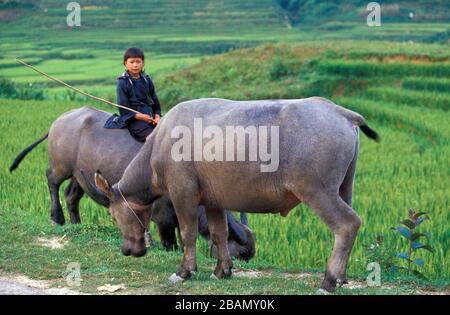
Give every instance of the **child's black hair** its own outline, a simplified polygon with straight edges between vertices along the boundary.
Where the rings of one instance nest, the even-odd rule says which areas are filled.
[[[144,60],[144,53],[142,49],[134,47],[130,48],[128,48],[124,54],[124,58],[123,60],[125,63],[127,59],[132,58],[142,58],[140,59]]]

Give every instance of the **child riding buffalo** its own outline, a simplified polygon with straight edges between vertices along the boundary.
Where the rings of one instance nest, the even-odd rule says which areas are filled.
[[[161,113],[160,104],[156,94],[154,85],[150,77],[143,71],[144,63],[144,52],[138,48],[128,48],[124,54],[123,63],[127,70],[119,77],[116,91],[117,95],[117,103],[138,111],[141,113],[135,113],[119,107],[120,117],[116,113],[108,119],[104,128],[112,129],[123,128],[127,127],[132,137],[136,140],[144,143],[146,138],[153,130],[160,119]]]

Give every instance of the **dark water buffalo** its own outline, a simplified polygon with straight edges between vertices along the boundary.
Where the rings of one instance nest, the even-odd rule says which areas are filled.
[[[142,227],[128,214],[119,192],[119,188],[124,197],[135,205],[144,208],[160,195],[167,195],[174,204],[184,244],[184,256],[177,272],[169,278],[174,282],[189,278],[197,268],[196,257],[196,242],[198,230],[198,205],[205,205],[211,239],[218,249],[218,261],[213,276],[219,278],[231,276],[232,264],[227,245],[227,229],[225,209],[259,213],[279,213],[284,216],[299,203],[304,202],[324,221],[335,235],[334,247],[320,288],[330,292],[339,284],[345,283],[348,259],[361,223],[359,216],[352,208],[352,191],[359,144],[358,126],[370,138],[377,139],[377,134],[367,126],[362,116],[322,98],[313,97],[308,99],[287,100],[235,101],[220,99],[200,99],[181,103],[170,110],[130,164],[117,184],[112,185],[100,174],[95,174],[95,183],[100,193],[110,200],[109,209],[117,221],[124,238],[135,242],[135,246],[142,246]],[[230,161],[237,153],[233,144],[230,156],[225,160],[202,157],[207,147],[198,138],[199,118],[203,127],[211,127],[206,137],[226,133],[229,126],[255,127],[270,126],[279,133],[272,132],[270,140],[271,148],[279,153],[275,171],[262,170],[262,158]],[[215,147],[215,153],[228,150],[228,138]],[[252,152],[253,146],[252,141],[244,141],[245,152]],[[174,156],[174,148],[188,156],[182,159]],[[186,146],[179,146],[184,135]],[[268,143],[259,142],[260,147]],[[200,142],[200,149],[194,148]],[[274,144],[278,138],[278,147]],[[137,215],[145,216],[144,212]]]
[[[65,180],[71,179],[64,193],[70,217],[72,223],[80,223],[79,202],[85,193],[98,203],[106,207],[110,206],[110,201],[103,194],[99,194],[93,184],[94,174],[98,169],[112,183],[116,183],[121,177],[125,169],[141,148],[143,144],[132,139],[126,129],[104,129],[103,125],[111,114],[88,107],[84,107],[62,114],[52,125],[48,134],[23,151],[16,159],[10,168],[12,172],[31,150],[48,137],[49,168],[47,172],[48,184],[52,201],[51,218],[54,223],[62,225],[65,221],[59,197],[59,187]],[[168,198],[162,197],[150,208],[132,204],[142,215],[141,220],[146,226],[150,219],[156,223],[162,244],[168,250],[177,249],[177,243],[175,232],[178,227],[178,221],[172,204]],[[246,225],[239,223],[228,211],[227,216],[230,233],[228,241],[231,255],[247,261],[255,255],[254,236]],[[121,251],[127,255],[141,256],[145,254],[145,247],[135,247],[133,242],[125,240]],[[199,207],[199,233],[211,242],[204,208]],[[212,254],[216,254],[215,246],[211,246]],[[240,217],[246,224],[246,215]]]
[[[228,236],[228,247],[231,256],[247,261],[255,255],[255,243],[253,235],[248,227],[247,219],[245,213],[241,213],[241,223],[237,222],[230,211],[226,211],[229,235]],[[157,225],[162,244],[167,249],[177,249],[177,244],[174,226],[179,233],[179,223],[172,202],[168,198],[163,196],[154,201],[152,208],[152,219]],[[199,221],[199,233],[207,239],[209,244],[212,255],[217,258],[217,249],[211,240],[204,206],[199,206],[198,211]]]

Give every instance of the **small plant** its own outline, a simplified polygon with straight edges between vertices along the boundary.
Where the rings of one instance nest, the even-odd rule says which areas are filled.
[[[422,267],[424,264],[424,260],[421,258],[414,258],[416,251],[420,249],[429,250],[427,251],[433,252],[433,249],[430,245],[419,242],[419,238],[429,238],[429,233],[417,231],[418,227],[426,220],[430,219],[425,212],[416,212],[412,209],[410,209],[408,214],[408,218],[399,222],[402,224],[391,229],[395,230],[403,237],[408,240],[408,249],[407,253],[398,253],[397,256],[399,258],[407,261],[406,267],[400,266],[396,266],[396,268],[401,269],[407,270],[409,274],[413,274],[420,277],[425,278],[414,266]]]
[[[46,93],[44,89],[41,85],[37,85],[32,83],[28,83],[30,84],[23,85],[16,88],[17,89],[17,93],[16,98],[24,100],[43,100],[47,98]]]
[[[6,79],[0,79],[0,97],[11,98],[16,95],[17,92],[15,88],[14,83],[12,80]]]
[[[46,94],[44,88],[40,85],[31,83],[19,85],[15,84],[13,80],[7,79],[0,79],[0,97],[11,99],[36,100],[42,100],[46,99]]]
[[[375,243],[368,245],[363,246],[367,248],[368,256],[368,262],[375,262],[379,263],[382,269],[387,272],[391,272],[395,266],[394,262],[395,256],[395,250],[392,248],[384,246],[384,236],[378,235],[376,238]]]

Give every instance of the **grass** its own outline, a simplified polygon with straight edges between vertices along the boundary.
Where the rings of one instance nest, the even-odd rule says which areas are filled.
[[[450,80],[445,78],[441,79],[437,78],[421,77],[413,77],[411,78],[407,78],[403,81],[402,86],[403,88],[415,90],[423,90],[437,92],[444,92],[448,91],[448,87],[450,86]]]
[[[2,39],[0,46],[0,77],[10,78],[20,84],[43,82],[47,80],[18,64],[13,59],[19,57],[72,84],[79,85],[87,84],[104,85],[114,84],[114,78],[122,72],[121,57],[126,48],[132,46],[142,47],[147,54],[147,71],[157,78],[174,67],[187,66],[197,62],[200,57],[258,45],[269,42],[282,42],[291,43],[318,40],[323,42],[353,40],[364,41],[363,46],[371,47],[374,40],[431,42],[446,43],[445,35],[448,31],[448,24],[439,19],[437,23],[404,22],[399,23],[394,20],[384,23],[383,27],[371,28],[353,14],[349,21],[325,21],[319,25],[304,24],[288,27],[284,20],[285,13],[274,0],[266,0],[250,3],[234,0],[221,2],[202,0],[186,6],[181,1],[167,2],[158,0],[146,1],[124,1],[106,4],[96,1],[89,5],[82,5],[82,25],[78,28],[69,28],[66,24],[67,11],[65,5],[55,0],[39,1],[36,6],[21,9],[19,18],[8,20],[8,9],[3,9],[5,23],[0,24]],[[413,54],[418,50],[430,58],[439,56],[409,44],[401,49],[404,53]],[[429,12],[429,4],[415,4],[416,12]],[[345,9],[355,12],[362,8],[358,6]],[[447,65],[441,76],[449,76]],[[49,91],[48,95],[52,97],[59,91]],[[48,83],[49,90],[54,88],[54,84]],[[434,71],[432,75],[437,75],[436,69],[422,71]],[[396,53],[392,49],[381,50]],[[338,14],[334,17],[339,18],[343,14]],[[427,18],[435,15],[428,13]],[[376,43],[372,51],[376,51]]]
[[[215,261],[203,255],[198,255],[199,270],[194,280],[174,285],[168,283],[168,277],[176,268],[181,258],[181,253],[169,253],[158,247],[153,249],[145,257],[137,259],[125,257],[117,250],[120,245],[120,235],[115,227],[95,224],[69,225],[62,227],[54,227],[45,222],[36,222],[32,214],[23,209],[5,211],[2,207],[0,213],[2,224],[8,225],[9,231],[0,235],[1,243],[0,248],[3,258],[0,262],[0,270],[7,273],[20,273],[35,279],[52,280],[52,287],[66,286],[67,264],[75,262],[80,263],[81,286],[71,288],[86,293],[99,293],[95,288],[108,284],[126,284],[126,293],[143,294],[193,294],[197,295],[208,294],[241,294],[250,295],[273,294],[313,294],[321,281],[321,273],[313,273],[305,275],[294,273],[289,274],[269,265],[235,262],[235,268],[242,270],[251,270],[258,267],[264,274],[258,278],[234,277],[230,279],[218,281],[211,280],[209,277],[215,265]],[[404,294],[417,293],[411,285],[404,284],[394,287],[389,287],[357,289],[342,288],[335,294]],[[64,237],[68,242],[64,248],[54,250],[41,246],[37,240],[40,237]],[[422,289],[435,290],[429,287]]]
[[[276,98],[278,94],[305,97],[312,90],[320,89],[338,93],[328,95],[337,103],[362,113],[372,127],[380,133],[382,141],[379,145],[361,136],[361,150],[355,184],[354,207],[364,221],[349,264],[349,276],[364,280],[369,257],[365,245],[372,244],[378,235],[383,234],[386,240],[384,244],[391,248],[401,248],[404,244],[389,228],[395,225],[409,207],[429,212],[432,219],[427,227],[431,234],[430,242],[436,249],[436,253],[423,255],[426,262],[423,272],[429,278],[427,282],[384,274],[384,282],[409,285],[416,283],[441,288],[448,286],[449,233],[447,225],[443,222],[448,222],[448,175],[441,166],[449,164],[448,112],[440,107],[404,103],[395,98],[388,101],[370,93],[371,89],[392,90],[376,77],[370,80],[355,76],[354,81],[365,80],[362,90],[339,91],[340,73],[335,74],[328,80],[316,79],[328,74],[318,66],[322,59],[331,59],[344,52],[311,45],[272,45],[253,48],[204,59],[200,63],[163,76],[160,97],[168,107],[177,102],[180,95],[169,93],[176,88],[188,98],[208,96],[213,87],[217,87],[215,96],[239,99],[256,98],[252,93],[260,92],[260,98]],[[0,174],[2,208],[26,213],[24,231],[37,222],[47,235],[62,235],[82,230],[72,238],[70,248],[79,253],[86,244],[95,249],[97,240],[103,249],[93,251],[82,263],[87,269],[86,283],[88,291],[109,278],[123,279],[129,284],[130,278],[120,274],[120,270],[142,271],[126,258],[119,257],[120,236],[111,223],[106,210],[84,198],[81,204],[82,218],[87,227],[67,227],[54,229],[49,226],[49,198],[45,184],[46,152],[45,145],[37,148],[14,175],[7,174],[6,168],[21,149],[45,132],[56,117],[71,108],[82,106],[77,102],[63,102],[0,100],[3,119],[1,128],[5,131],[3,145],[5,149]],[[286,219],[276,215],[250,215],[250,224],[257,238],[257,255],[249,265],[237,264],[243,268],[276,270],[272,275],[254,285],[255,293],[268,292],[279,294],[286,292],[311,293],[311,287],[318,285],[321,275],[316,273],[309,284],[287,284],[280,290],[274,289],[282,280],[281,272],[316,272],[322,270],[331,251],[332,235],[323,223],[307,207],[299,206]],[[165,282],[168,275],[175,270],[180,254],[157,251],[148,258],[150,266],[158,260],[167,259],[166,269],[147,273],[155,276],[158,281],[144,284],[137,280],[131,286],[170,289]],[[200,240],[198,247],[204,272],[200,272],[199,281],[183,286],[184,292],[199,292],[201,284],[205,281],[210,289],[202,292],[226,292],[206,279],[214,264],[208,257],[206,243]],[[448,97],[445,91],[427,92],[417,88],[413,93],[419,93],[426,100],[435,101],[435,96]],[[61,272],[61,264],[80,256],[64,253],[64,261],[45,269]],[[403,89],[400,82],[398,92],[407,95],[413,90]],[[19,120],[28,128],[14,129]],[[376,291],[344,291],[348,293],[376,293]],[[393,82],[401,81],[402,73],[392,78]],[[103,234],[98,232],[104,228],[113,234]],[[2,250],[4,257],[9,257],[8,248]],[[105,266],[97,263],[104,259],[109,263]],[[36,269],[29,274],[42,276]],[[348,44],[347,49],[351,51],[357,48]],[[95,105],[108,110],[112,109],[103,105]],[[247,291],[229,289],[236,293]],[[295,93],[294,86],[302,87]],[[243,89],[235,89],[240,83]],[[210,78],[203,81],[202,76]],[[18,142],[17,137],[25,140]]]
[[[110,111],[114,109],[73,94],[16,63],[13,58],[20,57],[46,72],[91,93],[115,101],[115,78],[124,70],[120,60],[126,47],[138,46],[146,50],[146,71],[152,76],[165,112],[179,101],[202,97],[221,97],[235,99],[301,98],[316,95],[327,97],[339,104],[363,114],[371,126],[381,134],[382,142],[377,144],[361,136],[361,150],[355,184],[354,207],[364,221],[349,264],[349,276],[362,281],[367,275],[366,267],[370,257],[365,245],[374,243],[377,235],[384,234],[384,246],[399,250],[405,244],[389,228],[396,225],[409,208],[428,212],[432,219],[425,229],[431,232],[430,244],[436,249],[434,254],[424,253],[426,281],[384,273],[381,280],[394,288],[341,289],[336,294],[408,294],[418,285],[425,285],[430,290],[442,290],[449,287],[450,262],[449,205],[449,127],[450,55],[448,51],[448,22],[442,19],[435,23],[383,21],[382,27],[370,28],[358,18],[325,21],[319,24],[285,25],[283,12],[270,0],[249,3],[235,0],[223,2],[197,1],[187,8],[181,2],[152,0],[152,5],[142,1],[122,1],[113,6],[96,1],[83,9],[82,28],[70,29],[65,24],[66,10],[58,1],[46,0],[39,3],[37,9],[24,9],[19,17],[0,25],[0,78],[12,79],[17,86],[26,89],[37,84],[45,90],[45,101],[27,101],[0,99],[1,130],[0,193],[0,271],[23,273],[33,278],[58,279],[63,286],[66,264],[73,261],[81,262],[83,282],[81,291],[95,293],[97,287],[106,283],[124,283],[133,293],[252,294],[310,294],[319,286],[332,243],[332,235],[323,223],[306,206],[299,206],[285,218],[274,215],[251,215],[249,220],[257,238],[257,256],[248,264],[236,262],[238,269],[271,271],[269,275],[254,279],[238,278],[217,282],[208,279],[215,263],[209,256],[205,241],[198,241],[199,269],[196,280],[173,286],[167,284],[167,277],[176,270],[182,253],[168,253],[158,248],[139,260],[120,255],[120,234],[104,209],[85,197],[80,203],[83,225],[58,227],[50,226],[50,200],[46,183],[47,151],[45,143],[36,148],[13,175],[6,170],[18,152],[45,133],[54,119],[68,110],[87,104]],[[37,244],[37,237],[61,237],[65,235],[69,241],[63,250],[50,250]],[[301,280],[285,281],[284,272],[312,272],[312,276]]]

